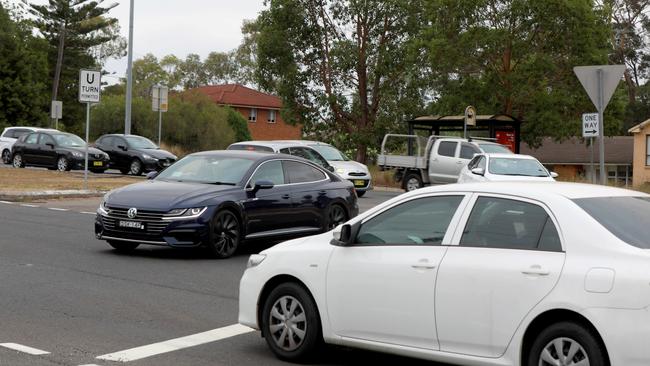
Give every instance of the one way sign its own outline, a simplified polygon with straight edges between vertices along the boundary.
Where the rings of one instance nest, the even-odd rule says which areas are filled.
[[[591,137],[599,137],[599,132],[598,113],[586,113],[582,115],[582,134],[584,138]]]

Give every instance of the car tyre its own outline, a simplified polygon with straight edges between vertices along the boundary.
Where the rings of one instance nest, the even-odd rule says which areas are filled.
[[[233,212],[228,210],[222,210],[215,215],[210,225],[210,230],[209,241],[207,244],[207,248],[214,257],[221,259],[229,258],[235,253],[239,246],[241,239],[241,226],[239,220]]]
[[[366,191],[356,191],[357,197],[361,198],[362,197],[366,194]]]
[[[13,167],[16,168],[23,168],[25,167],[25,163],[23,159],[22,154],[18,153],[16,153],[13,158]]]
[[[120,173],[124,175],[125,175],[129,174],[130,170],[131,169],[125,168],[121,169],[120,168]]]
[[[344,207],[339,204],[332,204],[328,210],[326,232],[335,228],[339,225],[347,221],[348,217],[347,213]]]
[[[524,365],[529,366],[572,365],[582,362],[591,366],[609,366],[607,355],[601,343],[592,331],[579,324],[572,322],[559,322],[548,327],[541,332],[534,341],[528,355],[528,359]]]
[[[132,175],[137,176],[141,175],[143,171],[143,166],[141,161],[137,158],[136,158],[134,159],[133,159],[130,165],[129,171]]]
[[[409,192],[423,187],[423,183],[419,173],[415,173],[411,172],[413,173],[407,173],[403,181],[403,189],[407,192]]]
[[[320,320],[317,307],[311,295],[299,284],[289,282],[281,284],[272,290],[264,303],[262,317],[262,333],[271,351],[280,359],[292,362],[303,362],[312,360],[323,343]]]
[[[107,169],[98,169],[96,170],[91,170],[93,173],[100,174],[104,173],[106,170]]]
[[[57,170],[62,172],[71,170],[71,167],[68,159],[64,156],[60,156],[57,160],[57,166],[56,164]]]
[[[2,153],[2,162],[7,165],[12,163],[11,154],[11,153],[8,149],[4,149]]]
[[[139,243],[121,241],[109,240],[106,242],[117,251],[120,252],[131,252],[136,249],[139,245]]]

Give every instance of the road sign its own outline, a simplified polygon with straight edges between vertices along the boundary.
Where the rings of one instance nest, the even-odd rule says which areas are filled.
[[[472,106],[467,106],[465,112],[465,124],[469,126],[476,126],[476,109]]]
[[[79,89],[79,101],[89,103],[97,103],[100,101],[101,79],[101,75],[100,71],[88,70],[80,70]]]
[[[594,137],[598,137],[600,129],[599,128],[599,119],[598,113],[586,113],[582,115],[582,133],[583,137],[587,138]]]
[[[156,85],[152,87],[152,110],[155,111],[168,112],[168,87]]]
[[[56,119],[61,119],[62,117],[62,101],[52,101],[51,104],[51,118]]]

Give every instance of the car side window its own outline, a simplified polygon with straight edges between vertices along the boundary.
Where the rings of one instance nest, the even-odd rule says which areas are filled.
[[[277,160],[262,163],[257,170],[253,175],[250,181],[251,185],[253,185],[257,182],[262,181],[269,181],[276,185],[285,184],[286,181],[282,165],[282,161]]]
[[[443,156],[454,157],[457,145],[457,142],[447,141],[442,141],[439,146],[438,149],[438,155]]]
[[[18,138],[16,135],[16,129],[9,129],[4,132],[4,134],[0,137],[13,138]]]
[[[479,159],[480,161],[480,156],[476,156],[468,163],[467,167],[470,171],[478,166]]]
[[[473,144],[466,143],[462,143],[460,153],[460,158],[463,159],[472,159],[474,155],[475,154],[480,153],[480,150],[472,145]]]
[[[364,246],[391,245],[441,245],[450,223],[464,196],[436,196],[415,199],[391,208],[367,221],[361,227],[357,236],[355,245]]]
[[[115,148],[119,148],[117,147],[122,146],[127,147],[128,146],[125,140],[121,138],[115,137],[114,137],[112,141],[112,146]]]
[[[478,197],[469,218],[460,241],[460,246],[534,250],[561,251],[561,243],[555,226],[544,208],[538,205],[516,200],[492,197]]]
[[[28,134],[24,141],[28,144],[37,144],[38,140],[38,133],[33,133],[29,135]]]
[[[56,145],[55,141],[54,140],[51,136],[45,134],[41,134],[40,137],[39,143],[40,145],[44,145],[49,144]]]
[[[477,166],[475,167],[482,168],[485,172],[486,168],[486,157],[484,156],[480,156],[478,161],[477,162]]]
[[[318,169],[307,164],[295,161],[284,161],[283,164],[289,178],[289,183],[303,183],[314,182],[326,179],[326,175]]]
[[[290,148],[284,148],[279,150],[280,153],[290,155],[291,153],[289,149]]]
[[[109,147],[113,146],[113,141],[114,143],[115,138],[111,136],[106,136],[97,141],[97,144],[105,147]]]
[[[301,157],[313,162],[323,167],[327,167],[329,165],[325,159],[316,152],[310,148],[298,147],[291,147],[290,150],[292,155]]]

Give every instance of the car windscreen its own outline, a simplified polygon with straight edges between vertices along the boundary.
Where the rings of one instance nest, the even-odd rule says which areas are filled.
[[[623,241],[633,246],[644,249],[650,249],[650,197],[599,197],[595,198],[588,198],[574,199],[573,201],[609,231]]]
[[[156,149],[158,148],[153,142],[146,138],[137,136],[127,136],[125,137],[130,147],[134,149]]]
[[[500,175],[515,176],[546,177],[550,176],[548,172],[537,160],[531,159],[503,158],[490,158],[489,161],[488,171],[492,174]]]
[[[79,137],[75,135],[69,134],[52,134],[51,136],[54,138],[58,146],[67,147],[82,147],[86,145],[84,140]]]
[[[326,145],[310,145],[310,147],[317,151],[324,158],[328,161],[349,161],[350,159],[334,147]]]
[[[241,144],[237,144],[235,145],[231,145],[226,149],[231,150],[237,150],[256,151],[272,152],[274,151],[272,148],[264,146],[254,145]]]
[[[254,162],[254,160],[236,157],[213,156],[205,155],[191,155],[182,159],[159,174],[156,180],[192,182],[211,184],[219,184],[234,185],[242,181],[245,174]]]
[[[482,143],[484,144],[479,144],[479,147],[486,153],[503,153],[512,154],[511,150],[501,145],[496,144],[492,144]]]

